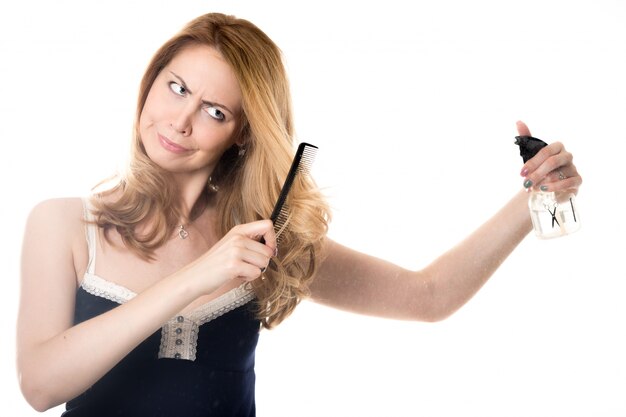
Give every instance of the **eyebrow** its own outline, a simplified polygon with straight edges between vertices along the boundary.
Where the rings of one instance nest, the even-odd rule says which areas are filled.
[[[229,112],[230,112],[234,117],[235,113],[225,105],[220,103],[207,101],[202,99],[202,103],[206,105],[222,107],[223,108]],[[180,81],[181,85],[191,94],[193,94],[193,92],[187,87],[186,83],[183,78],[172,71],[168,71],[176,78]]]

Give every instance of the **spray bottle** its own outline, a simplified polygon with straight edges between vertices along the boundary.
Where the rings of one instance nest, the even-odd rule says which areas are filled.
[[[535,234],[540,238],[547,239],[566,235],[580,229],[580,217],[576,205],[575,197],[574,193],[568,190],[562,190],[554,192],[535,190],[530,190],[529,203],[529,208]],[[548,144],[543,141],[530,136],[516,136],[515,144],[519,146],[524,163],[533,157],[542,148]]]

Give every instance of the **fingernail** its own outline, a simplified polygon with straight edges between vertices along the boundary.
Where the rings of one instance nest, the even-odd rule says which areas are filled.
[[[540,187],[541,191],[545,192],[548,191],[548,186],[544,185],[543,185],[541,186]]]
[[[523,186],[526,188],[530,188],[533,184],[532,180],[528,179],[524,182]]]
[[[277,257],[278,255],[278,247],[275,247],[273,255],[273,257]]]
[[[521,171],[520,175],[524,177],[527,175],[529,170],[527,169],[529,168],[525,168]]]

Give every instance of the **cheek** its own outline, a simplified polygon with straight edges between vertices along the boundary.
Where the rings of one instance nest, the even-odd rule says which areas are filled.
[[[152,120],[150,116],[146,111],[145,106],[139,118],[138,129],[139,136],[139,140],[142,145],[146,151],[150,147],[149,143],[146,143],[147,138],[151,137],[150,133],[150,129],[153,124]]]
[[[140,117],[140,126],[148,126],[154,123],[160,117],[162,117],[163,109],[164,106],[161,104],[163,102],[163,98],[158,96],[160,95],[155,91],[155,89],[151,89],[148,94],[145,101]]]
[[[147,120],[148,118],[146,112],[144,107],[139,117],[139,129],[141,130],[145,128],[147,124]]]
[[[156,121],[157,114],[156,110],[154,97],[151,97],[149,93],[138,120],[138,127],[140,139],[145,148],[146,146],[146,139],[150,137],[150,130],[154,125]]]
[[[217,148],[222,148],[225,143],[229,141],[229,136],[225,132],[221,132],[217,130],[213,129],[200,129],[196,128],[195,135],[196,133],[196,140],[199,148],[203,150],[214,150]]]
[[[150,108],[146,105],[144,105],[139,117],[139,127],[140,131],[142,131],[148,127],[151,123]]]
[[[233,145],[235,130],[234,125],[229,123],[224,125],[219,125],[217,126],[213,123],[209,123],[208,125],[198,124],[194,127],[194,135],[199,148],[206,150],[212,150],[219,149],[224,150]]]

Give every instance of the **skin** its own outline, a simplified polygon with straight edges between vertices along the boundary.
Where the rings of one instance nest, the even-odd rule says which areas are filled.
[[[274,254],[276,242],[271,221],[265,220],[237,226],[221,239],[217,239],[215,209],[210,206],[188,227],[189,237],[183,241],[175,236],[155,252],[156,260],[148,263],[123,248],[118,234],[112,231],[112,245],[102,238],[98,239],[96,274],[138,293],[132,300],[108,312],[73,327],[74,296],[87,267],[88,258],[81,199],[46,200],[33,209],[28,219],[23,245],[20,307],[18,321],[18,367],[21,387],[26,399],[35,409],[42,411],[72,399],[98,380],[135,347],[173,316],[190,311],[246,281],[257,279]],[[328,239],[325,245],[325,256],[311,287],[312,300],[341,309],[367,314],[400,319],[436,321],[449,316],[473,296],[531,229],[526,192],[520,191],[506,206],[466,239],[421,270],[410,271],[387,262],[352,250]],[[235,143],[233,136],[241,106],[241,92],[232,72],[215,49],[195,45],[181,51],[154,81],[140,120],[140,132],[148,155],[162,167],[174,173],[182,200],[187,208],[193,207],[222,153]],[[522,176],[553,191],[564,189],[577,190],[582,181],[569,154],[560,143],[553,143],[543,149],[522,167]],[[527,127],[519,121],[517,128],[520,135],[531,135]],[[558,180],[557,171],[562,171],[568,179]]]
[[[312,286],[312,299],[326,305],[359,313],[397,319],[428,321],[439,321],[448,317],[469,300],[484,284],[498,267],[532,229],[528,208],[528,191],[544,186],[548,191],[570,190],[576,193],[582,181],[573,162],[572,154],[566,151],[562,143],[555,142],[544,148],[522,166],[520,175],[524,177],[523,184],[529,180],[535,185],[525,191],[520,191],[498,212],[468,237],[420,271],[409,271],[385,261],[361,254],[337,243],[328,241],[327,257],[321,265]],[[521,121],[517,123],[518,135],[531,135],[528,127]],[[559,180],[559,169],[567,179]]]
[[[189,47],[175,57],[165,69],[160,72],[148,94],[140,119],[140,135],[148,156],[161,167],[175,174],[175,180],[183,193],[183,198],[188,208],[192,207],[224,151],[234,145],[233,136],[241,110],[241,91],[234,73],[216,50],[208,47]]]

